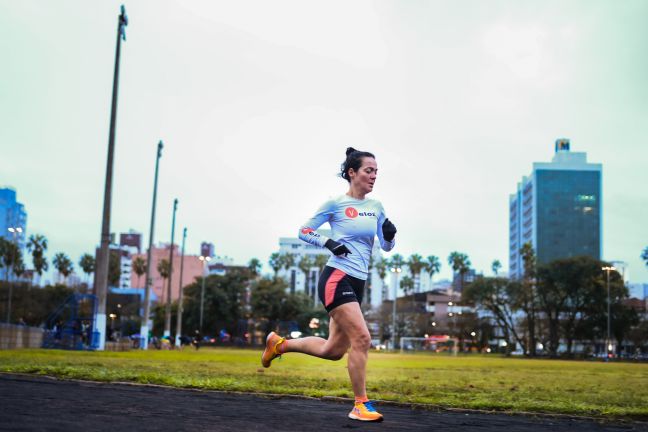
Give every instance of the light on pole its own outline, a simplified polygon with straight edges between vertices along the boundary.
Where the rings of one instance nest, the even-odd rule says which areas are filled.
[[[208,263],[212,258],[208,256],[200,256],[199,258],[203,263],[203,275],[201,287],[200,309],[199,320],[199,329],[201,337],[202,337],[203,318],[204,302],[205,281],[208,267]]]
[[[119,81],[119,74],[121,39],[125,40],[125,28],[129,22],[122,4],[118,21],[112,99],[106,172],[104,196],[102,225],[100,243],[100,248],[97,254],[95,278],[95,293],[97,297],[97,312],[93,335],[99,336],[92,345],[99,350],[104,350],[106,331],[106,301],[108,286],[109,249],[112,188],[113,161],[114,157],[116,119],[117,113],[117,101]]]
[[[159,163],[163,147],[163,142],[160,140],[157,147],[157,153],[155,169],[151,216],[149,239],[149,244],[147,254],[146,274],[145,285],[144,314],[142,319],[140,333],[141,349],[148,349],[149,320],[150,312],[150,297],[151,283],[152,251],[154,239],[154,232],[156,208],[157,188],[158,181]]]
[[[183,236],[181,253],[179,285],[178,312],[177,310],[176,340],[176,346],[181,348],[181,342],[180,338],[182,334],[182,325],[183,303],[183,269],[184,263],[185,245],[187,233],[187,229],[186,226],[183,230]]]
[[[393,267],[389,270],[395,274],[395,282],[393,291],[394,295],[393,301],[392,320],[392,344],[393,344],[392,348],[395,349],[396,347],[396,309],[397,295],[398,281],[399,275],[402,270],[400,267]]]
[[[169,272],[167,290],[167,299],[165,313],[165,319],[164,336],[169,338],[171,327],[171,300],[173,265],[174,234],[175,226],[175,222],[178,203],[178,199],[174,199],[173,212],[171,232],[171,240],[169,256]]]
[[[610,336],[611,332],[611,326],[610,303],[610,271],[616,271],[616,268],[612,266],[604,266],[601,270],[606,271],[607,275],[607,334],[606,341],[605,346],[606,344],[606,361],[608,361],[610,353],[612,349],[611,338]]]

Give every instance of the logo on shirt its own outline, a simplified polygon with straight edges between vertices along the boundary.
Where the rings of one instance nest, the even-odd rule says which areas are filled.
[[[358,212],[355,208],[351,207],[347,207],[345,210],[345,213],[347,217],[352,218],[352,219],[357,217],[358,216]]]
[[[353,219],[359,216],[370,217],[376,217],[376,213],[374,212],[358,212],[355,208],[351,207],[346,207],[345,212],[346,216]]]
[[[312,228],[311,228],[306,227],[301,230],[302,234],[306,235],[314,231]]]

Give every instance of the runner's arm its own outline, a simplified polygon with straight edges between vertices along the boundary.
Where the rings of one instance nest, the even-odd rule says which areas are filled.
[[[329,200],[322,205],[317,211],[315,215],[302,226],[299,230],[298,237],[302,240],[310,244],[323,248],[329,238],[319,234],[315,231],[325,223],[329,222],[334,212],[334,200]]]
[[[387,252],[392,250],[395,245],[395,236],[391,241],[387,241],[384,237],[383,232],[383,224],[387,218],[385,214],[384,209],[381,204],[379,215],[377,221],[377,235],[380,242],[381,249]]]

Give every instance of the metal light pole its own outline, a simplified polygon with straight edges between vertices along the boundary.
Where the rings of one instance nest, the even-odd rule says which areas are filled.
[[[152,251],[154,239],[154,228],[155,222],[156,204],[158,177],[159,160],[160,160],[163,147],[163,142],[160,140],[157,147],[157,153],[155,169],[154,182],[150,228],[149,239],[149,244],[147,254],[146,276],[145,283],[144,315],[142,319],[140,334],[141,349],[148,349],[149,318],[150,312],[150,297],[151,283]]]
[[[165,322],[164,335],[165,337],[170,336],[171,322],[171,295],[173,267],[173,260],[174,238],[175,221],[178,202],[178,199],[174,199],[173,214],[172,221],[171,236],[171,240],[169,256],[169,273],[167,289],[167,298],[165,314]]]
[[[180,347],[181,345],[180,337],[182,333],[182,325],[183,303],[183,270],[185,249],[185,245],[187,232],[186,226],[183,230],[183,235],[181,255],[179,288],[178,307],[177,314],[176,337],[176,346]]]
[[[108,150],[104,196],[102,228],[100,242],[100,248],[97,254],[95,280],[95,293],[98,299],[98,304],[94,333],[98,334],[98,339],[94,344],[98,350],[103,350],[105,345],[106,327],[106,302],[108,282],[111,204],[112,190],[112,179],[115,139],[118,88],[121,40],[126,40],[125,31],[128,21],[124,7],[122,4],[118,22],[112,100]]]
[[[609,354],[611,350],[611,326],[610,303],[610,271],[615,271],[617,268],[610,266],[601,267],[607,274],[607,329],[606,348],[605,346],[606,352],[606,363],[609,359]]]
[[[205,282],[208,265],[207,264],[212,258],[208,256],[200,256],[199,258],[203,263],[203,275],[201,287],[200,309],[199,320],[199,330],[202,338],[203,316],[204,304],[204,300]]]
[[[397,295],[398,281],[398,277],[402,270],[400,267],[393,267],[390,271],[395,274],[394,295],[393,303],[392,318],[392,342],[393,346],[392,349],[396,349],[396,311]]]

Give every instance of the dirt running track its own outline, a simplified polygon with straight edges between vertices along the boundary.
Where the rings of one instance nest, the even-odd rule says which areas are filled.
[[[538,417],[498,414],[465,413],[442,411],[416,410],[394,406],[381,406],[380,411],[385,415],[386,421],[376,424],[359,423],[345,418],[350,406],[346,403],[287,397],[268,397],[164,388],[160,387],[58,380],[46,377],[0,374],[0,430],[6,431],[164,431],[275,431],[308,432],[342,430],[380,431],[481,431],[485,432],[552,431],[648,431],[648,423],[602,423],[585,419]]]

